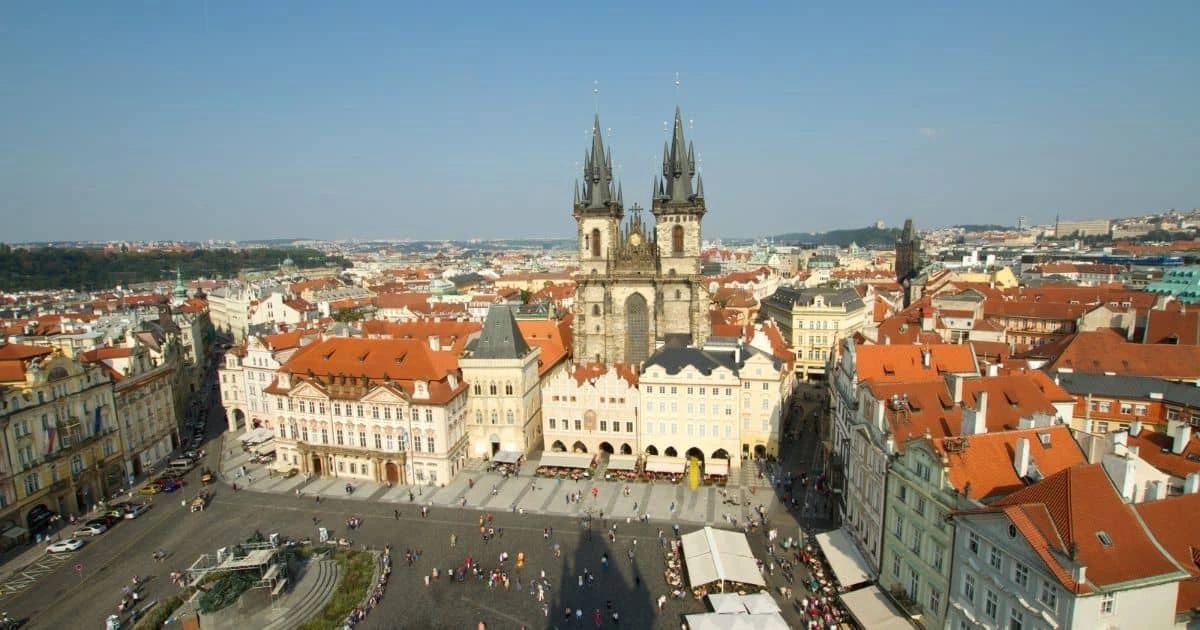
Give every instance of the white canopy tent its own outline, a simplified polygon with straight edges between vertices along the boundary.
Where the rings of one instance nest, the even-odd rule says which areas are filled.
[[[246,445],[252,445],[261,443],[274,437],[274,432],[268,428],[256,428],[244,434],[237,439]]]
[[[607,470],[635,470],[639,456],[633,455],[614,454],[609,456],[609,460],[607,466]]]
[[[503,464],[516,464],[520,459],[522,455],[519,452],[502,450],[495,453],[492,457],[492,462]]]
[[[714,593],[707,596],[714,612],[722,614],[767,614],[781,611],[779,606],[769,593],[762,592],[743,595],[735,593]]]
[[[549,452],[542,455],[539,466],[587,469],[591,464],[593,455],[585,453],[573,453]]]
[[[704,465],[704,475],[710,475],[727,476],[729,473],[729,460],[727,459],[714,458],[706,461]]]
[[[706,527],[682,536],[682,553],[687,570],[689,583],[693,588],[713,583],[737,582],[761,587],[765,587],[765,582],[759,569],[755,558],[743,533]]]
[[[685,615],[687,626],[690,630],[791,630],[789,626],[779,612],[762,614],[728,614],[710,613]]]
[[[656,455],[647,455],[645,463],[645,471],[655,473],[672,473],[681,474],[685,471],[687,463],[686,459],[678,457],[672,457]]]
[[[817,534],[816,538],[836,579],[842,587],[847,588],[873,579],[872,571],[848,533],[843,528]]]
[[[914,627],[901,612],[890,602],[885,594],[874,584],[849,593],[845,593],[840,596],[847,609],[854,618],[862,627],[874,630],[910,630]]]

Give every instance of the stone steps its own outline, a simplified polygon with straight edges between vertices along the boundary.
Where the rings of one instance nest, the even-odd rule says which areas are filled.
[[[308,587],[299,600],[299,604],[290,608],[284,616],[265,626],[262,630],[286,630],[300,626],[310,618],[322,610],[336,588],[339,576],[339,567],[335,560],[322,559],[314,561],[316,565],[312,565],[306,570],[315,571],[315,576],[312,580],[308,580]],[[300,595],[300,591],[293,591],[291,599]]]

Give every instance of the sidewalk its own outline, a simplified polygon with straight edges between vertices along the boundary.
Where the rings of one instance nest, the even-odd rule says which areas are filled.
[[[485,470],[486,462],[469,460],[462,471],[450,481],[438,486],[406,484],[392,487],[355,478],[331,476],[307,478],[302,474],[289,478],[270,475],[270,464],[251,464],[235,435],[227,433],[222,436],[219,483],[257,492],[280,494],[294,494],[396,505],[403,511],[403,505],[569,516],[604,515],[605,518],[634,520],[646,516],[655,521],[699,525],[729,526],[729,519],[744,521],[753,512],[743,504],[748,499],[753,507],[761,504],[768,509],[775,507],[777,500],[773,492],[760,490],[753,493],[732,483],[726,488],[703,486],[692,492],[685,484],[607,481],[602,479],[562,480],[534,476],[535,465],[525,465],[519,475],[506,477]],[[720,489],[739,500],[739,505],[724,504]],[[244,465],[248,474],[238,479],[237,472]],[[345,493],[346,483],[352,484],[353,493]],[[574,502],[569,496],[576,493],[581,496]],[[623,494],[626,485],[631,489],[628,497]],[[752,462],[746,462],[748,467],[758,473]],[[592,488],[598,491],[594,498]]]

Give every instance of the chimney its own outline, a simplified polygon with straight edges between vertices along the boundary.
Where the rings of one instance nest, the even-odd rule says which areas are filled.
[[[928,369],[931,367],[931,350],[924,348],[921,351],[923,368]]]
[[[978,408],[974,415],[974,429],[973,434],[983,434],[987,432],[987,421],[988,395],[986,391],[980,391],[977,398],[978,402]]]
[[[1086,579],[1086,565],[1081,564],[1076,566],[1072,572],[1072,580],[1077,584],[1083,584]]]
[[[987,370],[987,376],[994,377],[998,376],[999,365],[993,363],[988,365]]]
[[[1035,422],[1033,416],[1027,417],[1022,417],[1018,419],[1018,429],[1021,430],[1031,429],[1035,427]]]
[[[440,336],[438,335],[431,335],[428,339],[429,346],[431,350],[436,351],[441,351]]]
[[[1103,457],[1101,463],[1119,494],[1124,502],[1133,502],[1136,498],[1136,469],[1138,462],[1138,457],[1127,454],[1123,456],[1116,454],[1108,454]]]
[[[1161,499],[1165,497],[1164,485],[1161,480],[1156,480],[1149,483],[1143,498],[1144,501],[1153,501]]]
[[[1142,428],[1142,422],[1139,418],[1130,423],[1128,430],[1128,434],[1131,436],[1136,437],[1140,435]]]
[[[1030,445],[1028,437],[1020,437],[1017,441],[1014,456],[1014,467],[1018,477],[1023,479],[1028,476],[1030,461]]]
[[[886,335],[882,337],[882,345],[886,345],[884,346],[890,345],[890,338]]]
[[[1185,477],[1183,489],[1183,494],[1195,494],[1200,491],[1200,473],[1196,472],[1192,472]]]
[[[741,354],[742,356],[741,348],[740,344],[735,347],[735,364],[741,364]]]
[[[952,375],[952,386],[953,402],[956,404],[962,404],[963,386],[964,378],[960,375]]]
[[[923,332],[932,332],[934,329],[935,316],[931,309],[929,310],[921,309],[921,324]]]
[[[1173,454],[1182,454],[1186,448],[1188,441],[1191,437],[1191,426],[1188,424],[1182,424],[1176,428],[1172,450]]]

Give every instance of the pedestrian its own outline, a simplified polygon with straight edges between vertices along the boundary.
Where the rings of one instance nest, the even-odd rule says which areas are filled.
[[[594,618],[597,629],[601,627],[603,622],[603,618],[600,610],[597,608],[594,613]]]
[[[575,612],[576,620],[577,623],[581,622],[582,620],[583,613],[581,608],[577,608]]]
[[[400,516],[399,510],[398,509],[394,509],[394,516],[395,520],[399,520]]]

